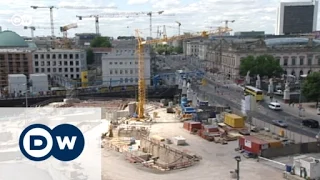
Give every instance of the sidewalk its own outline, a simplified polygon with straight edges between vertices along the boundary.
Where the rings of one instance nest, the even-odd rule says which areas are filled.
[[[279,98],[274,98],[273,101],[276,101],[281,104],[282,109],[286,112],[290,114],[299,118],[308,119],[308,118],[320,121],[320,115],[317,115],[316,113],[316,109],[311,108],[305,104],[311,104],[309,103],[302,103],[303,110],[300,110],[300,117],[299,114],[299,104],[294,104],[294,107],[293,105],[289,106],[289,104],[285,104],[283,100]],[[267,96],[264,97],[265,102],[270,102],[270,98]]]

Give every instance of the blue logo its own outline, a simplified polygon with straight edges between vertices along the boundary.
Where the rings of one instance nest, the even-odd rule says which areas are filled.
[[[61,124],[52,129],[45,125],[41,124],[33,124],[24,129],[20,136],[19,141],[19,146],[22,153],[25,157],[33,161],[43,161],[47,159],[52,156],[61,161],[71,161],[75,159],[80,156],[84,148],[85,144],[84,136],[80,130],[76,126],[69,124]]]

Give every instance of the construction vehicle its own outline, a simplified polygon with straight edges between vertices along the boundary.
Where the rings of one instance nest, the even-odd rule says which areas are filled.
[[[60,31],[63,33],[63,45],[64,47],[62,48],[66,48],[70,49],[71,48],[71,44],[68,39],[67,34],[67,32],[69,29],[76,28],[79,26],[75,23],[73,23],[65,26],[60,27]]]
[[[178,36],[174,36],[169,38],[167,37],[166,32],[165,26],[164,25],[163,33],[163,37],[159,39],[149,40],[145,40],[141,37],[141,33],[138,29],[134,32],[136,32],[136,36],[138,43],[137,49],[138,55],[139,78],[138,85],[138,104],[137,108],[138,108],[137,112],[138,116],[137,119],[140,120],[145,119],[144,108],[144,107],[146,100],[146,86],[145,82],[144,65],[144,58],[145,48],[144,50],[145,45],[151,45],[159,43],[164,43],[171,42],[177,40],[189,39],[190,38],[199,37],[208,38],[210,34],[211,35],[220,34],[232,31],[233,30],[227,27],[220,27],[215,30],[211,31],[204,31],[192,34],[193,33]]]

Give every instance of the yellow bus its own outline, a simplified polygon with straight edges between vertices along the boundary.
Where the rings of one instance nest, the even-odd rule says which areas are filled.
[[[252,86],[245,86],[244,93],[245,91],[245,95],[251,95],[255,97],[256,99],[256,101],[262,101],[263,99],[263,91],[259,89]]]

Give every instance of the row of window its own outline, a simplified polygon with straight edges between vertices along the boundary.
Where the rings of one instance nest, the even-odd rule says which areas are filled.
[[[52,73],[59,72],[59,73],[66,72],[76,72],[76,73],[80,72],[80,68],[63,68],[65,69],[61,68],[35,68],[35,73],[49,73],[54,72]]]
[[[110,74],[119,74],[117,73],[122,74],[132,74],[135,73],[133,72],[138,73],[138,69],[128,69],[120,70],[114,69],[116,70],[110,70]]]
[[[132,83],[135,82],[133,81],[138,82],[138,78],[133,79],[135,78],[120,78],[120,83],[128,83],[128,82]]]
[[[46,59],[44,58],[49,59],[79,59],[80,56],[82,60],[84,58],[84,54],[34,54],[34,59]]]
[[[112,64],[116,65],[120,64],[118,65],[124,65],[122,64],[126,65],[129,64],[130,65],[134,64],[138,64],[138,62],[109,62],[109,65],[114,65]]]
[[[305,65],[305,63],[304,58],[301,57],[298,59],[294,57],[291,57],[291,65],[298,65],[297,60],[299,63],[299,65]],[[284,58],[283,65],[286,66],[287,66],[289,61],[288,58]],[[308,58],[307,61],[307,65],[312,65],[312,58]],[[316,59],[318,60],[317,64],[320,65],[320,58]],[[278,60],[280,60],[279,57]]]
[[[62,66],[62,65],[66,66],[70,65],[71,66],[79,66],[79,61],[74,61],[76,62],[72,61],[52,61],[52,64],[51,61],[35,61],[35,64],[33,65],[38,66],[52,66],[50,65],[55,66]]]

